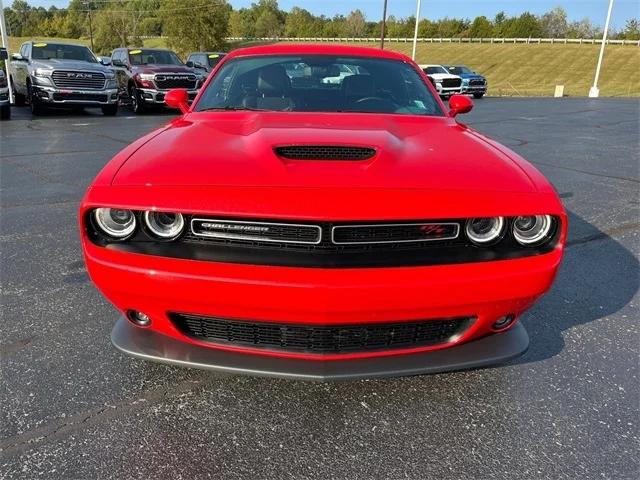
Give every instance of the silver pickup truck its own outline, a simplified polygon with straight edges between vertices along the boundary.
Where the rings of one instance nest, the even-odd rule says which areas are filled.
[[[60,43],[30,41],[22,44],[19,53],[13,55],[10,64],[10,71],[12,83],[15,93],[15,104],[20,105],[28,102],[34,115],[40,114],[49,107],[100,107],[104,115],[116,115],[118,107],[118,94],[117,83],[114,72],[101,62],[86,46]]]

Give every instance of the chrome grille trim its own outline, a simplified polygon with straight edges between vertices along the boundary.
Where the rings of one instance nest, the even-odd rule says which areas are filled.
[[[98,90],[102,90],[105,88],[106,78],[104,74],[100,72],[77,71],[63,70],[55,70],[52,74],[52,79],[55,86],[59,88],[71,89]],[[90,76],[90,78],[85,78],[82,76]]]

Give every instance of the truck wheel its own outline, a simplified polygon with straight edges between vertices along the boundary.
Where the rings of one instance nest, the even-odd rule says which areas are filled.
[[[0,108],[0,120],[9,120],[11,115],[10,105],[6,105],[1,107]]]
[[[484,95],[484,93],[473,93],[473,97],[477,99],[479,99],[483,97]]]
[[[11,78],[11,84],[14,98],[14,102],[15,106],[24,106],[25,104],[25,96],[16,92],[15,88],[15,84],[13,80],[13,78]]]
[[[101,108],[103,115],[108,116],[114,116],[117,114],[118,108],[118,103],[113,103],[115,104],[102,106]]]
[[[28,85],[28,100],[30,107],[31,112],[33,116],[41,115],[45,110],[45,108],[40,102],[33,94],[32,90],[31,85]]]
[[[138,92],[134,85],[131,85],[129,89],[129,95],[132,109],[134,113],[139,114],[143,114],[145,111],[145,106],[143,101],[140,97]]]

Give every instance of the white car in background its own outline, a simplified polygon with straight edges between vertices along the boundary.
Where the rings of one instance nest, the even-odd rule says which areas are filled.
[[[462,91],[462,79],[460,76],[449,73],[447,69],[441,65],[420,65],[420,67],[431,80],[440,96],[447,97],[456,94],[460,94]]]

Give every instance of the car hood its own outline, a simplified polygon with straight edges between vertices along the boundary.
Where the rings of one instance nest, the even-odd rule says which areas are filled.
[[[32,61],[32,65],[36,68],[44,68],[56,70],[76,70],[93,72],[110,73],[111,69],[103,65],[96,63],[75,60],[57,59],[39,59]]]
[[[481,75],[477,74],[460,74],[459,76],[464,79],[484,79],[485,77]]]
[[[235,186],[337,188],[391,188],[531,192],[536,191],[535,185],[520,167],[509,157],[471,130],[447,117],[425,117],[396,115],[253,112],[195,112],[175,121],[167,128],[136,150],[117,171],[111,182],[114,186]],[[279,157],[274,151],[274,147],[287,145],[341,145],[373,147],[376,151],[375,156],[367,160],[289,160]]]

